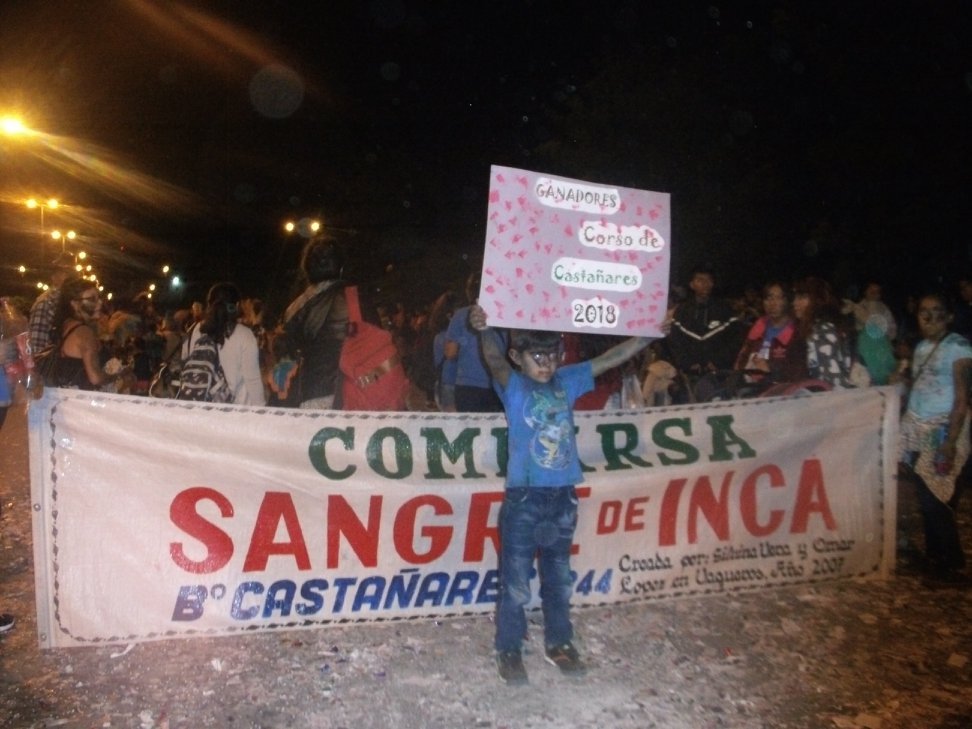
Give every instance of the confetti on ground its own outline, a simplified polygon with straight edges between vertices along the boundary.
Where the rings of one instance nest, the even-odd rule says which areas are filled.
[[[11,445],[18,419],[9,417],[0,437],[0,499],[4,505],[0,530],[0,608],[17,616],[16,628],[0,637],[0,726],[164,729],[170,727],[299,727],[437,729],[456,727],[547,729],[601,728],[624,729],[895,729],[972,727],[972,680],[967,650],[972,643],[972,592],[953,589],[928,590],[907,561],[921,525],[907,494],[899,506],[899,574],[889,581],[842,581],[720,596],[575,611],[577,642],[591,669],[582,681],[565,677],[543,660],[542,615],[531,613],[525,659],[531,685],[516,689],[500,684],[492,655],[493,623],[490,615],[446,621],[416,621],[142,643],[40,651],[34,615],[28,472],[24,447]],[[972,494],[958,510],[964,540],[972,550]]]

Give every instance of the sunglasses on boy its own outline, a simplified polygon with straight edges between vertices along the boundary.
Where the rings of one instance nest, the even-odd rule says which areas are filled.
[[[548,366],[552,364],[559,364],[563,357],[563,352],[559,350],[546,350],[542,351],[530,351],[526,353],[539,366]]]

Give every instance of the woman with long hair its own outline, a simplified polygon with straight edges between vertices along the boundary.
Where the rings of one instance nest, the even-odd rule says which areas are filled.
[[[906,411],[901,421],[901,447],[900,458],[904,476],[915,482],[919,505],[923,518],[927,566],[933,579],[954,584],[970,584],[969,576],[965,573],[966,559],[961,546],[955,514],[950,502],[955,492],[956,480],[969,456],[969,399],[972,374],[972,347],[964,337],[948,331],[952,318],[947,298],[938,292],[920,298],[917,317],[922,339],[916,346],[911,366],[911,387]]]
[[[259,347],[255,336],[250,328],[239,323],[241,312],[240,306],[241,296],[235,284],[223,282],[212,285],[208,293],[206,308],[202,321],[191,329],[183,344],[182,359],[187,360],[194,345],[202,334],[207,334],[217,345],[221,365],[235,404],[265,405],[266,398],[259,365]]]
[[[811,378],[826,382],[836,389],[853,387],[849,377],[853,361],[852,350],[848,334],[838,327],[840,316],[840,304],[828,283],[818,277],[806,277],[794,286],[794,311],[800,336],[806,343],[806,366]]]
[[[49,356],[57,359],[53,369],[56,381],[45,383],[52,386],[90,390],[103,389],[118,389],[119,380],[130,379],[130,370],[121,369],[111,374],[105,373],[101,361],[101,347],[96,334],[102,303],[96,283],[83,279],[72,279],[62,286],[52,327],[51,334],[54,350]]]
[[[737,395],[757,393],[770,386],[805,379],[807,375],[803,341],[800,337],[791,311],[791,289],[784,282],[774,280],[764,284],[762,292],[763,315],[756,320],[750,329],[736,359],[735,366]],[[744,378],[749,385],[739,384],[739,378]]]

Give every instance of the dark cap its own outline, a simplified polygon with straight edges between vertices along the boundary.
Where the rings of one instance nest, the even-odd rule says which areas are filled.
[[[343,274],[344,259],[342,251],[336,242],[326,235],[322,234],[312,239],[305,245],[301,259],[301,268],[310,283],[315,284],[328,280],[339,280]]]

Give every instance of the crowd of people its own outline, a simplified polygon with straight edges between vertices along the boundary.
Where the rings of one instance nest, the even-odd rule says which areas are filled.
[[[308,242],[301,257],[302,289],[275,322],[264,323],[263,301],[243,296],[232,283],[214,283],[205,301],[171,311],[158,311],[152,299],[143,294],[130,301],[103,301],[95,284],[77,277],[69,257],[53,261],[49,286],[29,308],[29,330],[34,354],[59,343],[61,386],[174,396],[177,386],[153,387],[153,379],[164,369],[170,376],[190,354],[194,331],[210,333],[218,342],[222,367],[237,403],[320,408],[342,408],[341,350],[350,325],[343,257],[338,243],[322,236]],[[859,300],[838,297],[825,279],[809,277],[791,283],[775,279],[732,298],[717,296],[715,271],[700,265],[691,271],[686,287],[674,286],[663,335],[634,361],[598,377],[595,390],[578,401],[579,410],[687,403],[799,391],[886,384],[902,379],[919,339],[914,296],[897,316],[882,300],[880,283],[868,281]],[[497,413],[501,408],[467,316],[479,293],[479,275],[474,271],[461,290],[432,291],[428,302],[410,311],[399,301],[371,301],[363,290],[363,317],[391,333],[398,357],[383,369],[402,366],[411,384],[403,401],[408,409]],[[611,346],[613,338],[599,333],[562,334],[565,363],[593,357]],[[959,296],[954,329],[967,337],[972,334],[972,304]],[[972,283],[958,290],[972,300]],[[378,383],[386,372],[378,370],[373,379]]]

